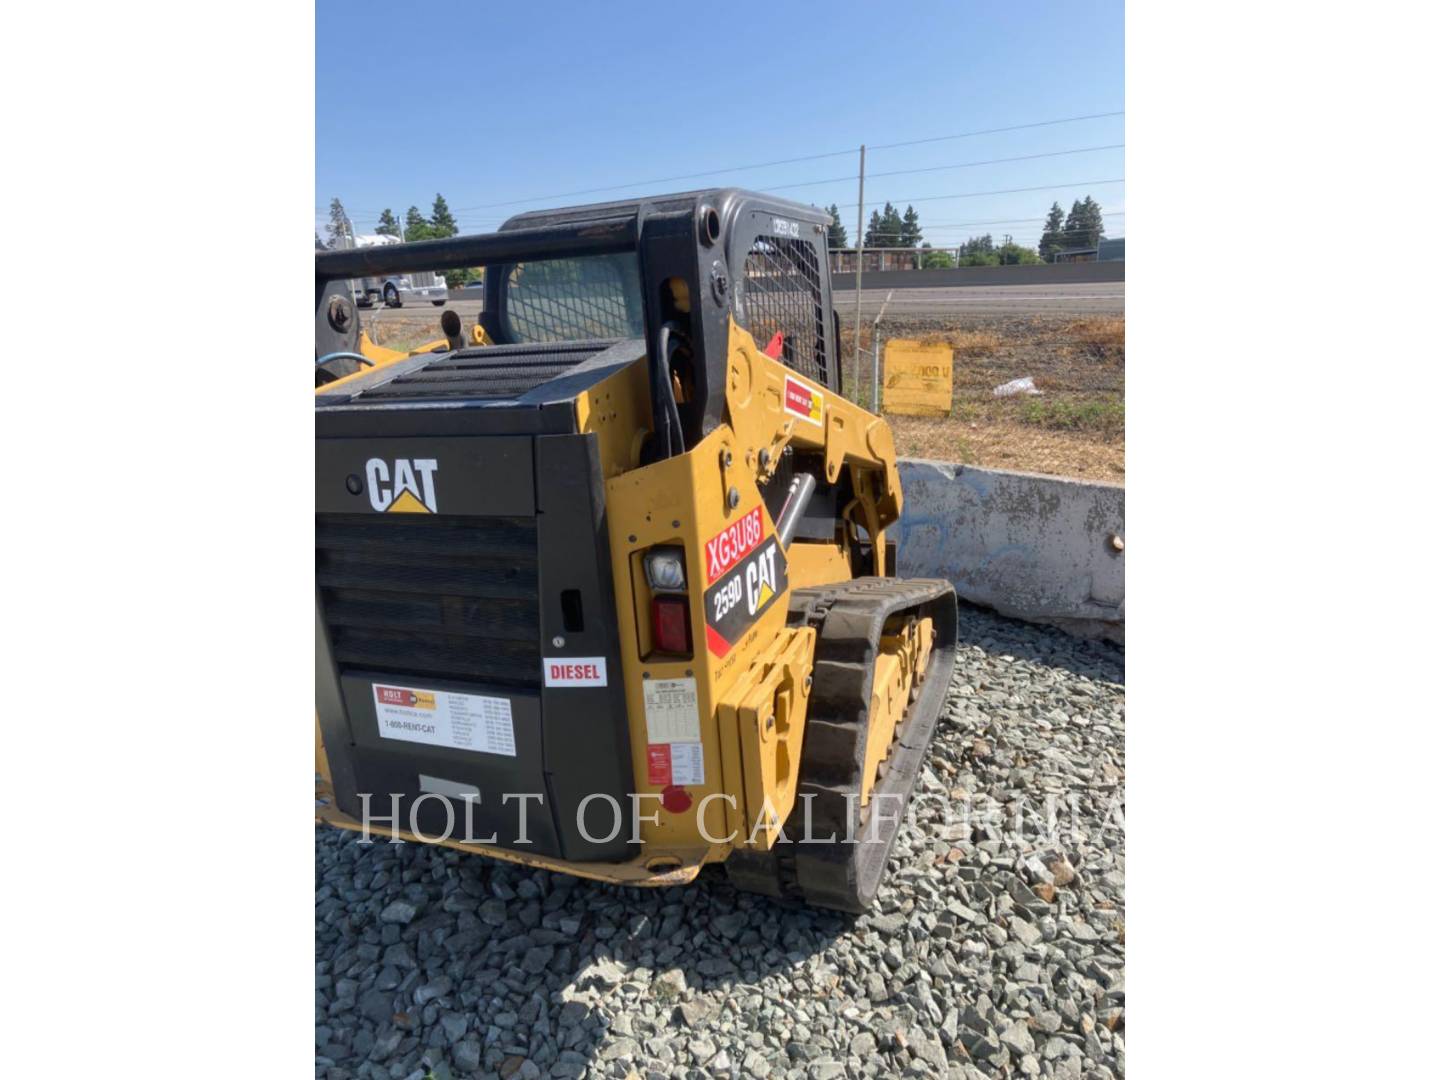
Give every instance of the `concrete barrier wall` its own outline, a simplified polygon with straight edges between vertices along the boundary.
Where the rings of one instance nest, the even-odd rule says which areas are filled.
[[[1052,285],[1115,282],[1124,282],[1124,260],[1104,262],[1050,264],[1028,266],[965,267],[951,269],[867,271],[862,276],[862,288],[881,290],[896,288],[948,288],[960,286],[1033,285]],[[832,291],[854,291],[854,272],[832,274]]]
[[[901,576],[940,577],[954,582],[958,596],[1015,618],[1056,625],[1082,637],[1101,637],[1124,643],[1124,490],[1123,486],[979,468],[918,459],[901,459],[900,470],[904,499],[903,516],[894,534],[898,543],[898,572]]]

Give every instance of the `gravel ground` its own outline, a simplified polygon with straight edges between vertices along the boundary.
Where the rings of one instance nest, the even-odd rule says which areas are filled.
[[[953,687],[911,822],[903,827],[875,912],[856,920],[737,893],[718,875],[678,890],[619,889],[422,845],[359,844],[356,834],[317,827],[316,959],[317,1077],[652,1077],[1042,1076],[1100,1078],[1124,1075],[1123,650],[961,606],[961,645]]]

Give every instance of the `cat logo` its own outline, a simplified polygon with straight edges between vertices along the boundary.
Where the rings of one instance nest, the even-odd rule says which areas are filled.
[[[745,589],[749,613],[752,617],[770,601],[774,595],[776,578],[775,555],[779,546],[772,543],[769,548],[747,566],[745,574]]]
[[[788,569],[777,539],[772,535],[712,585],[705,593],[706,633],[708,647],[715,656],[723,658],[748,630],[788,589]]]
[[[396,459],[392,468],[384,459],[370,458],[365,467],[370,503],[376,512],[438,513],[435,493],[434,476],[439,463],[434,459]]]

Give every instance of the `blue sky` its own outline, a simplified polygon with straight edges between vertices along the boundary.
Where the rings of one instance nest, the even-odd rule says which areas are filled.
[[[317,10],[315,221],[322,232],[331,196],[342,198],[359,233],[372,232],[380,208],[429,210],[437,191],[443,193],[464,232],[488,231],[519,210],[733,184],[825,206],[836,202],[853,243],[858,145],[867,143],[866,213],[887,201],[915,204],[927,240],[940,247],[986,232],[1034,244],[1049,203],[1093,195],[1106,211],[1106,235],[1124,236],[1124,183],[1124,156],[1123,115],[884,149],[880,145],[1124,110],[1124,5],[1118,2],[986,3],[833,0],[825,4],[730,2],[689,7],[672,3],[536,0],[526,3],[432,2],[421,5],[319,0]],[[837,151],[844,155],[753,169],[744,166]],[[1014,188],[1044,189],[1007,194],[973,194]],[[713,169],[713,176],[665,180]],[[677,25],[675,11],[694,11]]]

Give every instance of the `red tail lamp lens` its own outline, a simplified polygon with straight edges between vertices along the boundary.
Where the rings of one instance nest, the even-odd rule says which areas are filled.
[[[657,596],[652,599],[652,629],[655,648],[659,651],[680,654],[689,654],[691,650],[690,623],[687,596]]]

